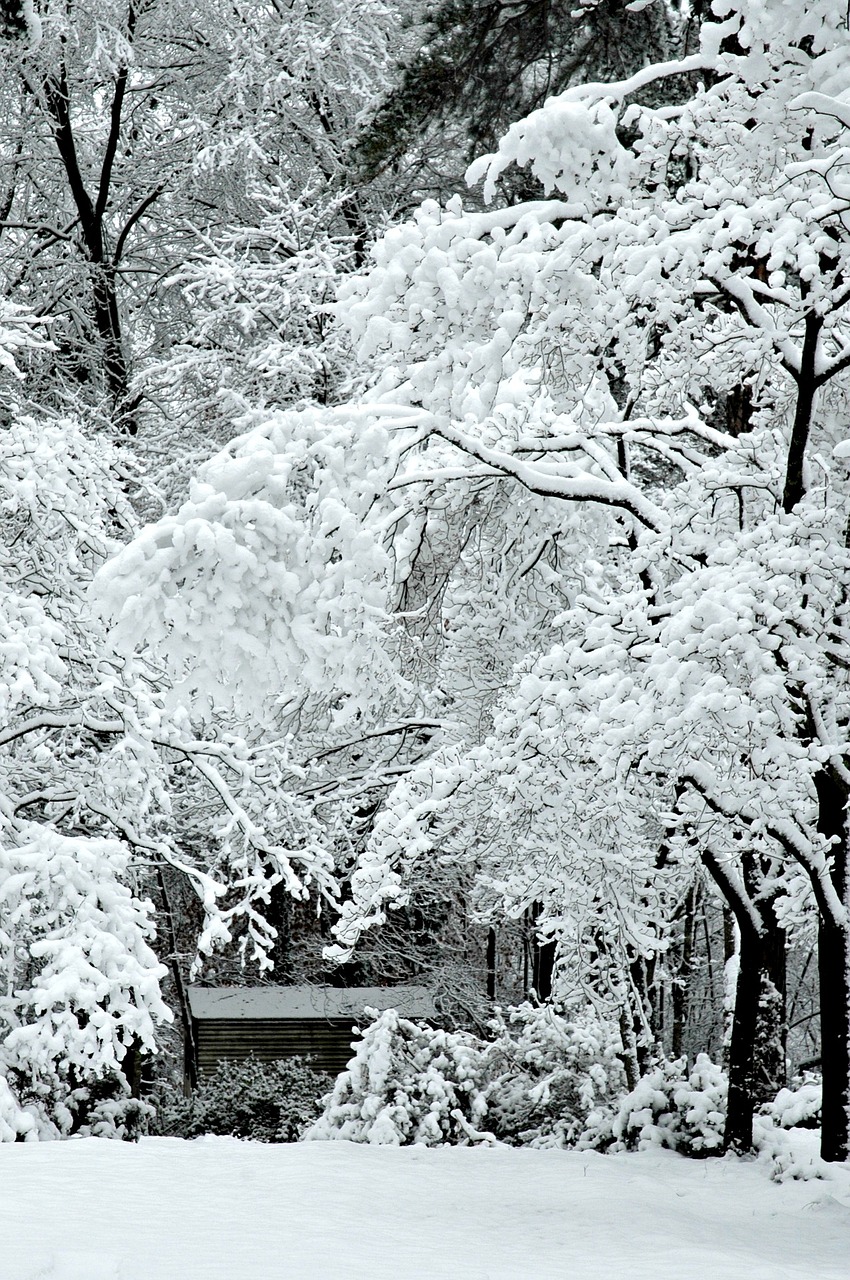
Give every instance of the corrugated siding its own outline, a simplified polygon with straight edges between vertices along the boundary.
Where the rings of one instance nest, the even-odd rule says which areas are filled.
[[[203,1019],[194,1023],[198,1060],[198,1074],[202,1076],[212,1071],[220,1060],[240,1061],[252,1055],[263,1062],[297,1055],[311,1056],[318,1068],[337,1075],[352,1057],[353,1021],[255,1019],[221,1020]]]

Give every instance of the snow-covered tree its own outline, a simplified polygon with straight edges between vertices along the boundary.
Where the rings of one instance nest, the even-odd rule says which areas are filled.
[[[534,913],[542,930],[560,942],[564,975],[583,960],[587,985],[643,1010],[637,971],[665,950],[674,913],[698,874],[709,876],[737,919],[741,935],[726,1145],[751,1144],[755,1050],[780,1073],[783,928],[815,914],[819,932],[824,1085],[823,1156],[844,1160],[850,1146],[850,857],[846,825],[850,770],[848,735],[846,377],[850,365],[846,90],[850,36],[832,1],[716,0],[695,51],[616,81],[571,87],[507,131],[497,151],[469,171],[489,199],[507,172],[526,170],[545,196],[493,210],[427,203],[375,245],[369,272],[341,291],[339,308],[358,348],[364,393],[359,405],[272,415],[210,464],[183,510],[143,533],[103,578],[125,646],[153,645],[209,706],[254,694],[256,712],[312,743],[303,764],[346,748],[345,786],[364,792],[402,774],[360,855],[338,931],[341,954],[408,895],[417,870],[434,858],[463,859],[476,875],[478,915]],[[416,768],[416,749],[390,768],[382,747],[399,732],[415,736],[439,719],[438,753]]]
[[[382,185],[396,206],[408,207],[426,195],[441,197],[457,189],[468,160],[496,143],[506,127],[572,84],[626,75],[649,62],[659,61],[687,38],[687,27],[674,4],[624,5],[617,0],[461,0],[442,0],[435,4],[413,6],[397,77],[359,134],[356,154],[360,167],[368,176],[385,175]],[[513,176],[528,186],[527,174]]]
[[[359,117],[383,86],[395,13],[383,4],[304,0],[284,5],[252,0],[230,5],[210,0],[180,6],[171,1],[89,0],[81,5],[48,4],[14,9],[0,37],[0,149],[5,173],[0,191],[0,289],[50,318],[57,347],[53,362],[33,368],[34,394],[65,406],[80,399],[133,434],[143,393],[133,378],[149,356],[161,357],[191,324],[177,290],[167,285],[178,270],[230,227],[263,221],[251,189],[280,182],[297,196],[317,186],[337,196],[337,216],[352,236],[364,233],[356,194],[346,189],[345,153]]]
[[[543,891],[553,847],[600,848],[594,814],[624,827],[623,854],[637,857],[630,911],[647,902],[649,847],[680,868],[697,855],[737,916],[748,962],[738,986],[738,1045],[752,1044],[759,1004],[771,1001],[767,951],[803,896],[817,905],[821,947],[825,1157],[848,1155],[848,914],[845,474],[842,424],[848,354],[846,111],[842,96],[850,51],[844,19],[829,3],[763,8],[743,2],[715,5],[697,52],[618,82],[572,88],[509,130],[496,154],[472,166],[490,194],[510,165],[527,166],[549,198],[487,213],[429,204],[377,244],[372,272],[343,296],[366,366],[377,366],[369,400],[407,403],[419,443],[390,487],[514,484],[543,499],[608,508],[611,560],[561,622],[562,631],[513,682],[525,705],[497,722],[510,753],[536,735],[515,769],[530,795],[541,757],[550,753],[563,780],[546,806],[519,796]],[[398,874],[434,847],[400,794],[394,822],[366,852],[359,891],[341,927],[348,942],[357,917],[380,920],[381,902],[399,894]],[[748,1145],[752,1064],[739,1056],[732,1084],[727,1142]],[[554,706],[546,721],[539,698],[542,677]],[[529,897],[528,872],[514,895],[516,905]]]
[[[406,637],[390,610],[391,560],[385,545],[388,515],[377,502],[395,465],[386,426],[354,411],[307,408],[264,416],[201,469],[183,506],[144,530],[100,571],[96,586],[118,650],[164,667],[178,697],[212,737],[227,727],[277,795],[251,817],[261,831],[270,818],[289,823],[298,813],[310,847],[329,874],[345,875],[381,797],[423,752],[441,724],[440,703],[420,691],[405,663]]]
[[[161,408],[167,400],[169,419],[214,439],[232,434],[233,420],[248,411],[308,400],[331,404],[337,398],[350,356],[342,342],[342,330],[332,325],[332,306],[337,288],[354,259],[353,237],[342,214],[349,195],[329,195],[316,186],[293,192],[290,182],[258,185],[249,192],[253,225],[237,224],[197,238],[197,246],[167,284],[182,295],[181,307],[187,311],[183,332],[164,358],[148,367],[143,380]]]
[[[155,951],[167,873],[188,883],[198,900],[200,953],[233,940],[250,962],[268,967],[277,942],[268,907],[271,895],[334,897],[336,888],[326,829],[312,798],[298,791],[304,773],[289,761],[285,742],[247,740],[221,715],[213,725],[187,713],[168,673],[147,654],[137,657],[115,649],[90,598],[91,578],[136,524],[125,490],[133,472],[133,460],[100,436],[90,440],[73,419],[28,416],[10,400],[0,436],[0,781],[0,950],[4,979],[0,1008],[0,1072],[13,1100],[9,1133],[67,1132],[88,1121],[106,1089],[130,1090],[139,1054],[156,1050],[156,1023],[171,1019],[159,986],[167,973]],[[183,973],[173,965],[178,1009]]]

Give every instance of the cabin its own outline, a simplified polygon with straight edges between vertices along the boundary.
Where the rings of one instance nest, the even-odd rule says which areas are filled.
[[[263,1062],[300,1055],[313,1057],[316,1067],[335,1075],[345,1068],[352,1055],[353,1028],[368,1021],[364,1009],[396,1009],[401,1016],[416,1020],[434,1021],[436,1014],[433,998],[426,988],[412,985],[372,988],[338,988],[317,985],[271,986],[237,988],[189,986],[188,995],[198,1080],[212,1071],[221,1060],[240,1061],[252,1056]]]

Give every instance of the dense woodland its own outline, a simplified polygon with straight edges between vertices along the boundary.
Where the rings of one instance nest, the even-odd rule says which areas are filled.
[[[572,1029],[560,1043],[571,1070],[635,1095],[642,1082],[723,1070],[722,1149],[750,1150],[756,1112],[810,1070],[822,1075],[822,1156],[850,1156],[850,434],[850,32],[837,0],[437,0],[81,0],[0,0],[0,957],[0,1132],[7,1137],[66,1135],[121,1111],[141,1076],[177,1074],[188,1043],[188,981],[429,985],[455,1038],[380,1019],[363,1050],[394,1035],[455,1063],[475,1049],[512,1088],[511,1008],[535,1047],[548,1009]]]

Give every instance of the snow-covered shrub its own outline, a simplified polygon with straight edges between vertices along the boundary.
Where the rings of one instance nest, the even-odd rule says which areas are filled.
[[[0,954],[10,973],[9,992],[0,997],[0,1071],[24,1107],[39,1115],[40,1136],[67,1135],[85,1130],[94,1104],[124,1096],[123,1063],[130,1044],[155,1052],[155,1022],[170,1018],[158,987],[163,970],[150,946],[154,933],[151,902],[136,896],[130,884],[130,850],[115,840],[67,837],[33,823],[17,822],[11,832],[15,844],[0,832]]]
[[[123,1084],[122,1064],[131,1042],[151,1052],[155,1050],[154,1021],[171,1017],[161,998],[159,980],[163,971],[149,945],[154,933],[151,902],[137,897],[128,883],[130,851],[116,841],[67,837],[21,821],[15,827],[16,846],[0,838],[0,902],[3,914],[0,924],[0,953],[13,975],[11,992],[0,997],[0,1071],[26,1106],[40,1114],[45,1135],[53,1124],[61,1135],[78,1132],[88,1123],[91,1104],[121,1095]]]
[[[89,1111],[88,1122],[83,1132],[90,1136],[127,1141],[137,1141],[147,1130],[156,1113],[154,1105],[142,1099],[133,1097],[122,1091],[119,1096],[104,1099],[94,1104]]]
[[[775,1102],[764,1106],[761,1114],[755,1116],[753,1130],[754,1145],[759,1162],[773,1181],[780,1183],[791,1181],[806,1181],[830,1177],[834,1166],[820,1157],[817,1150],[818,1143],[814,1134],[809,1142],[789,1131],[801,1127],[819,1127],[819,1095],[817,1101],[818,1124],[811,1124],[811,1107],[813,1099],[808,1090],[819,1086],[809,1085],[800,1090],[781,1089]],[[795,1116],[803,1116],[802,1124],[793,1123]],[[799,1093],[804,1094],[802,1098],[795,1097]]]
[[[33,1141],[43,1136],[49,1137],[56,1136],[56,1131],[52,1126],[48,1126],[38,1109],[21,1105],[9,1083],[4,1077],[0,1076],[0,1142]]]
[[[806,1079],[797,1088],[785,1088],[779,1091],[774,1101],[761,1107],[762,1112],[772,1120],[774,1125],[783,1129],[800,1128],[816,1128],[820,1126],[821,1114],[822,1085],[819,1079]]]
[[[149,1102],[133,1096],[123,1073],[105,1071],[102,1075],[89,1074],[74,1087],[74,1072],[63,1071],[60,1063],[54,1073],[31,1071],[18,1067],[2,1066],[6,1076],[0,1075],[0,1141],[27,1141],[64,1138],[70,1136],[91,1136],[115,1140],[136,1141],[147,1130],[156,1110]]]
[[[317,1115],[321,1098],[331,1084],[331,1077],[315,1069],[303,1058],[294,1057],[266,1063],[253,1058],[240,1062],[221,1061],[214,1072],[204,1078],[189,1098],[174,1093],[161,1099],[153,1129],[158,1134],[191,1138],[207,1134],[236,1137],[271,1143],[294,1141]]]
[[[367,1027],[346,1070],[339,1076],[320,1117],[304,1136],[309,1139],[335,1139],[389,1145],[463,1143],[495,1140],[481,1131],[487,1113],[485,1052],[483,1042],[471,1034],[430,1028],[400,1017],[395,1010],[385,1010]]]
[[[516,1145],[563,1146],[576,1141],[592,1108],[608,1101],[622,1084],[622,1069],[616,1055],[615,1033],[588,1013],[570,1020],[548,1007],[536,1008],[526,1003],[493,1021],[494,1039],[487,1041],[468,1033],[436,1029],[410,1022],[391,1010],[381,1014],[365,1031],[347,1070],[339,1077],[322,1115],[306,1136],[374,1143],[428,1145],[503,1141]]]
[[[570,1146],[578,1139],[592,1111],[610,1102],[624,1087],[624,1071],[617,1055],[621,1048],[617,1032],[590,1009],[567,1017],[550,1007],[525,1003],[496,1018],[491,1025],[496,1037],[485,1052],[489,1082],[487,1087],[488,1127],[503,1141],[532,1146]]]
[[[685,1058],[662,1062],[641,1079],[634,1090],[627,1094],[613,1113],[599,1112],[591,1116],[580,1145],[612,1150],[641,1150],[655,1146],[665,1147],[689,1155],[704,1155],[718,1151],[722,1148],[727,1094],[727,1080],[723,1072],[704,1054],[699,1054],[690,1072]]]

